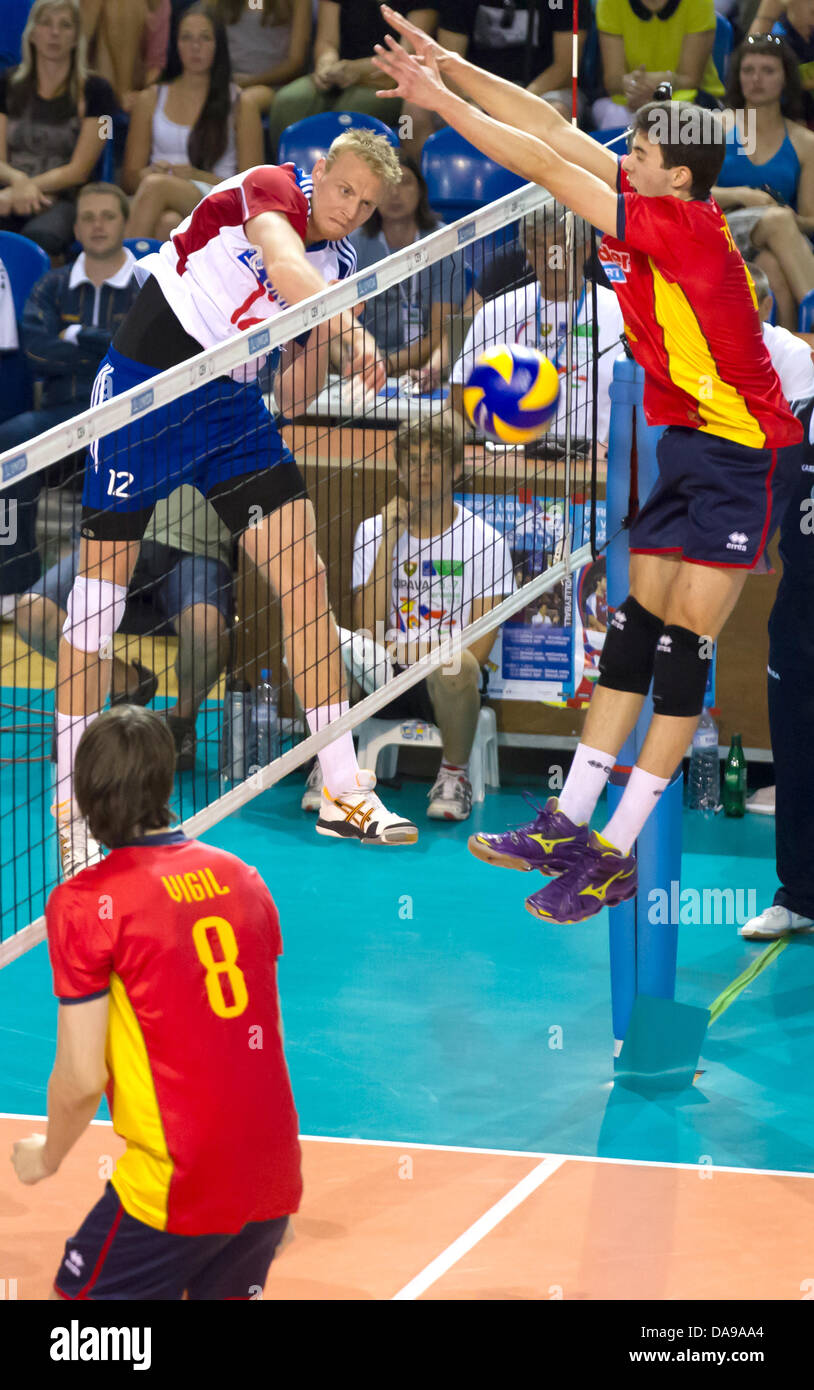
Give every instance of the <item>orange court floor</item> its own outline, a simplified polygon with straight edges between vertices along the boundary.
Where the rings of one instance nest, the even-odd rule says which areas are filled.
[[[306,1138],[302,1140],[305,1191],[301,1210],[293,1220],[293,1234],[272,1267],[263,1297],[268,1300],[799,1300],[813,1281],[810,1233],[814,1211],[814,1174],[419,1145]],[[0,1267],[6,1275],[6,1298],[46,1300],[65,1242],[97,1199],[122,1145],[107,1122],[90,1126],[56,1176],[28,1189],[17,1182],[9,1163],[0,1168]],[[0,1150],[8,1155],[13,1140],[44,1127],[32,1116],[0,1116]]]

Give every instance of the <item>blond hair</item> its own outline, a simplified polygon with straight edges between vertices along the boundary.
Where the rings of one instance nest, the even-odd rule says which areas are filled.
[[[85,84],[89,73],[87,58],[87,45],[82,29],[78,0],[35,0],[28,17],[21,39],[22,60],[11,77],[10,82],[13,89],[15,114],[36,94],[37,73],[36,62],[36,50],[31,40],[32,33],[46,11],[67,9],[71,12],[77,37],[71,56],[71,64],[68,82],[68,89],[74,106],[79,110],[83,108]]]
[[[325,167],[327,172],[342,154],[349,153],[364,161],[375,175],[388,185],[395,186],[401,182],[402,171],[397,151],[384,134],[377,133],[367,128],[356,128],[350,127],[335,138],[328,150]]]

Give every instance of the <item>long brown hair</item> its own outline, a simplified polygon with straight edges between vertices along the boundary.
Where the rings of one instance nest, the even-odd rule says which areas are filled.
[[[8,96],[9,114],[18,116],[27,106],[37,90],[37,52],[32,42],[32,33],[45,12],[56,9],[65,9],[71,12],[77,37],[71,56],[71,65],[68,80],[68,90],[74,106],[78,110],[83,106],[84,90],[89,71],[87,61],[87,45],[82,29],[78,0],[35,0],[28,17],[21,39],[22,61],[10,76]]]
[[[189,134],[187,145],[190,165],[210,173],[227,149],[233,100],[231,86],[232,73],[225,27],[218,15],[215,7],[203,0],[186,8],[179,16],[173,26],[166,65],[159,80],[163,84],[176,80],[183,72],[178,43],[180,28],[189,17],[199,15],[205,17],[212,26],[215,42],[214,56],[209,75],[209,87],[203,107]]]
[[[400,150],[396,154],[401,167],[410,171],[417,180],[419,191],[419,199],[414,215],[418,229],[422,232],[432,231],[441,225],[441,220],[431,207],[429,201],[429,190],[418,163],[413,157]],[[363,229],[365,236],[377,236],[382,230],[382,217],[378,206],[364,225]]]
[[[159,830],[170,825],[175,818],[169,806],[173,785],[176,758],[174,741],[166,721],[143,707],[125,704],[114,707],[97,717],[86,729],[78,745],[75,762],[74,787],[76,801],[82,815],[87,819],[92,836],[101,844],[115,849],[148,830]]]

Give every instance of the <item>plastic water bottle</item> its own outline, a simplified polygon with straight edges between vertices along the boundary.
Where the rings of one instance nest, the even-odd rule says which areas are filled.
[[[732,817],[743,817],[746,809],[747,777],[747,767],[740,734],[733,734],[729,751],[724,768],[723,804],[725,815]]]
[[[706,815],[714,815],[720,801],[720,767],[718,749],[718,728],[707,707],[701,715],[693,738],[688,780],[689,808],[700,810]]]
[[[221,745],[220,771],[226,780],[236,783],[244,780],[248,774],[246,756],[251,730],[251,690],[247,682],[228,677],[225,688]]]
[[[280,746],[277,703],[277,694],[270,680],[270,672],[264,668],[261,672],[261,682],[254,691],[253,710],[253,726],[249,765],[249,772],[253,767],[263,768],[279,755]]]

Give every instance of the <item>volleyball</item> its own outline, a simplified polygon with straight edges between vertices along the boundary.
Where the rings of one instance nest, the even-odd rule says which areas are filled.
[[[524,345],[499,344],[488,349],[479,355],[464,387],[463,397],[466,413],[476,428],[496,443],[525,444],[538,438],[549,429],[556,415],[560,389],[558,372],[549,359],[540,351]]]

